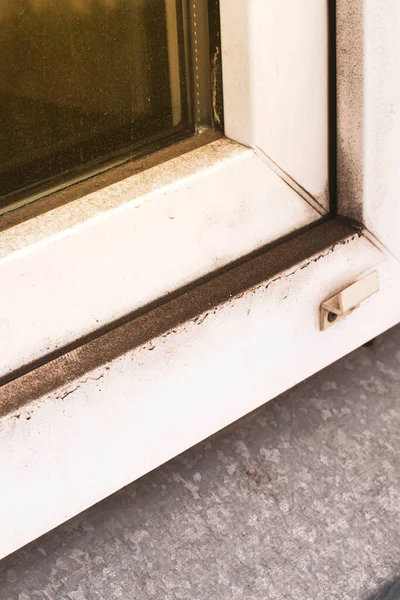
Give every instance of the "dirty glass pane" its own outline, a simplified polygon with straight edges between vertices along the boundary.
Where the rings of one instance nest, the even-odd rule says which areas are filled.
[[[17,197],[48,190],[67,180],[78,179],[107,167],[110,162],[148,152],[168,142],[193,133],[195,127],[191,104],[189,18],[185,0],[0,0],[0,208]]]

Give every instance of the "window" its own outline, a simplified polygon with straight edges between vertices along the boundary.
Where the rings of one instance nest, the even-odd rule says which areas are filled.
[[[242,257],[329,215],[328,122],[328,2],[310,0],[305,10],[303,2],[290,0],[290,12],[280,0],[190,0],[141,0],[119,0],[127,6],[163,6],[163,20],[156,13],[151,23],[165,23],[163,39],[168,52],[168,77],[159,77],[172,128],[178,126],[180,105],[190,133],[202,133],[136,161],[132,161],[24,205],[44,191],[22,190],[20,199],[0,218],[0,281],[6,293],[0,294],[0,339],[7,340],[7,348],[0,353],[0,381],[9,380],[73,346],[78,345],[136,314],[147,306]],[[89,19],[95,8],[113,14],[115,4],[85,0],[84,6],[92,6],[92,13],[78,13],[71,0],[57,0],[58,5],[67,6],[71,19]],[[222,64],[224,137],[202,130],[209,125],[221,123],[220,60]],[[17,0],[26,13],[41,12],[50,1]],[[52,191],[54,181],[46,180],[44,192]],[[71,171],[62,175],[64,181],[71,182]],[[3,24],[13,18],[2,11]],[[41,44],[46,39],[46,19]],[[7,9],[15,15],[14,2]],[[207,7],[211,26],[208,32]],[[162,128],[158,132],[162,138],[166,131]],[[217,34],[220,21],[221,41]],[[96,27],[101,35],[101,22]]]
[[[65,183],[85,177],[193,134],[200,128],[211,124],[211,108],[207,3],[181,0],[14,0],[0,7],[0,112],[2,126],[0,130],[0,207],[19,199],[42,195]]]
[[[399,217],[398,140],[400,136],[400,95],[398,74],[400,3],[305,0],[220,0],[225,138],[194,144],[190,138],[150,158],[130,163],[3,215],[0,221],[0,401],[0,479],[3,485],[0,500],[0,557],[12,551],[152,469],[400,321]],[[381,291],[346,318],[322,334],[318,318],[321,303],[371,269],[379,269]],[[331,90],[331,108],[336,106],[337,151],[331,151],[337,167],[337,213],[363,223],[357,228],[331,216],[329,199],[336,183],[328,164],[328,114],[329,62],[338,88]],[[215,271],[245,256],[245,260],[215,276]]]

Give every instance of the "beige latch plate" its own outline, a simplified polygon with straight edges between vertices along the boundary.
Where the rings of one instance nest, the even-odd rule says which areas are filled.
[[[320,312],[321,322],[321,329],[325,330],[341,320],[359,307],[361,303],[379,291],[379,276],[378,271],[373,271],[344,289],[321,304]]]

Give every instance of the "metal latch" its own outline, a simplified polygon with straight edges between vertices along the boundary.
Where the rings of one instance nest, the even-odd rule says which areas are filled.
[[[341,320],[355,310],[365,300],[374,294],[379,291],[379,276],[378,271],[374,271],[357,281],[322,303],[320,311],[321,323],[321,329],[325,330]]]

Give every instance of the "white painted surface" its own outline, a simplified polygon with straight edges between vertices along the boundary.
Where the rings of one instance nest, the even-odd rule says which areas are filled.
[[[249,146],[258,147],[283,170],[328,210],[329,206],[328,188],[328,4],[325,0],[232,0],[221,0],[222,30],[222,48],[224,88],[225,131],[227,136]]]
[[[9,553],[253,409],[400,321],[400,265],[364,238],[356,238],[302,269],[298,266],[267,287],[262,286],[225,305],[202,322],[185,324],[167,337],[153,341],[151,345],[136,349],[111,363],[109,372],[96,371],[22,410],[19,419],[11,415],[0,421],[0,557]],[[13,301],[1,309],[1,338],[12,348],[2,369],[45,351],[47,340],[53,345],[99,325],[95,319],[112,319],[127,293],[146,302],[146,285],[157,283],[156,293],[173,285],[169,270],[177,262],[182,283],[191,279],[182,266],[195,263],[196,276],[260,245],[272,234],[280,237],[292,216],[293,229],[316,218],[317,214],[247,149],[226,145],[210,155],[204,150],[170,163],[165,169],[114,187],[111,194],[92,196],[2,234],[0,276]],[[319,36],[325,2],[302,3],[286,2],[222,0],[227,121],[231,137],[261,149],[311,193],[302,159],[307,155],[314,183],[320,175],[316,148],[323,148],[323,139],[299,145],[303,130],[286,124],[285,117],[296,103],[289,90],[291,79],[304,93],[303,80],[290,70],[290,57],[299,66],[294,50],[310,58],[305,76],[314,85],[312,72],[322,72],[312,56],[313,36]],[[350,58],[346,91],[355,90],[341,106],[346,115],[346,127],[338,129],[345,149],[342,174],[353,177],[345,202],[341,199],[341,213],[353,217],[360,209],[369,229],[400,257],[398,154],[400,93],[398,79],[400,7],[395,0],[356,0],[351,4],[338,0],[363,16],[357,27],[349,27],[347,42],[339,50]],[[319,331],[319,307],[322,302],[375,266],[379,270],[381,290],[350,315],[324,333]],[[257,130],[259,115],[268,114],[269,106],[256,99],[258,70],[263,71],[267,82],[283,72],[283,88],[264,86],[275,120],[269,119],[270,134]],[[253,61],[260,40],[267,46],[286,45],[277,69],[267,58]],[[129,251],[120,268],[108,258],[117,247],[119,260]],[[149,262],[140,276],[140,260],[150,247]],[[313,30],[305,23],[307,11],[315,10]],[[176,206],[187,221],[181,222],[169,211]],[[92,299],[80,310],[81,290]],[[313,116],[322,123],[322,113],[313,107]],[[33,309],[35,318],[28,320],[26,306]],[[267,20],[268,9],[274,9],[274,20]],[[361,38],[366,64],[357,43]],[[81,255],[89,262],[81,268]],[[70,391],[65,400],[55,398]],[[298,29],[294,20],[298,8]]]
[[[363,203],[364,207],[364,224],[400,259],[400,94],[400,3],[396,0],[365,0],[365,61],[364,65],[365,83],[364,93],[365,97],[364,109],[365,127],[365,135],[364,139],[365,155],[364,172],[365,182]]]
[[[186,323],[167,336],[129,352],[108,365],[109,370],[99,369],[17,412],[20,418],[10,415],[0,420],[0,557],[13,551],[223,427],[352,350],[400,320],[400,268],[394,260],[388,259],[366,239],[355,237],[328,250],[317,260],[309,260],[297,265],[268,286],[268,282],[223,305],[203,321]],[[324,333],[319,331],[319,305],[327,298],[373,267],[379,268],[381,290],[343,321]],[[71,393],[63,400],[59,397],[67,392]]]
[[[400,212],[400,92],[400,3],[396,0],[355,0],[351,4],[345,0],[338,0],[338,11],[339,52],[338,56],[339,90],[338,102],[339,110],[339,214],[361,220],[372,233],[400,259],[400,238],[399,234]]]
[[[255,19],[254,11],[255,3],[248,0],[220,0],[221,30],[221,49],[223,73],[224,111],[224,127],[227,137],[248,146],[255,146],[255,130],[256,126],[253,108],[256,83],[254,79],[254,66],[256,49],[254,33]]]
[[[224,88],[227,135],[256,148],[256,152],[226,140],[213,143],[62,206],[0,233],[0,280],[6,293],[0,294],[0,377],[33,361],[258,248],[315,221],[328,210],[326,193],[327,173],[327,60],[326,1],[308,0],[306,5],[300,0],[221,0]],[[301,194],[301,186],[312,195]],[[273,160],[280,167],[274,172]]]
[[[210,145],[141,173],[77,201],[35,219],[35,227],[29,222],[0,233],[0,240],[3,256],[0,260],[0,280],[5,293],[0,295],[0,376],[5,374],[66,344],[256,249],[320,218],[319,214],[258,159],[252,150],[221,140]],[[18,248],[31,235],[31,244]]]

